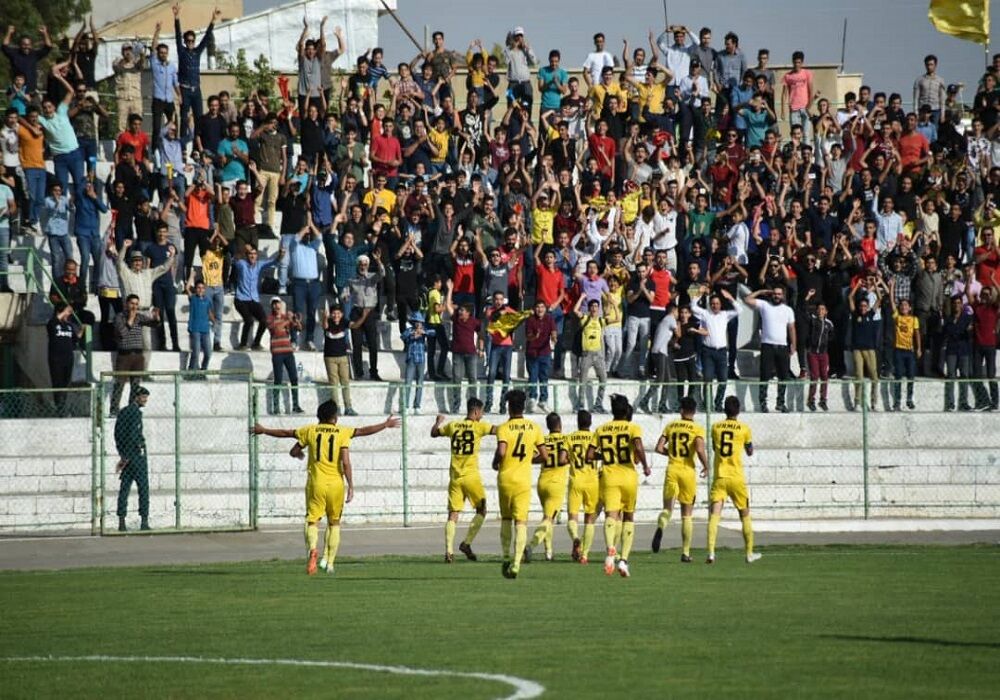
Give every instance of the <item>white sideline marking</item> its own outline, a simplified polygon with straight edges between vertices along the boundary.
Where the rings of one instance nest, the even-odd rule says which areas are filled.
[[[886,533],[952,531],[971,532],[1000,530],[1000,519],[876,519],[872,520],[853,519],[849,520],[797,520],[783,521],[769,520],[753,521],[754,532],[789,533]],[[725,529],[740,530],[741,524],[729,522],[722,524]]]
[[[220,658],[177,656],[134,656],[88,655],[84,656],[44,656],[2,657],[7,662],[57,662],[150,663],[178,663],[201,664],[310,667],[331,668],[342,668],[412,676],[445,676],[492,681],[507,684],[516,691],[511,695],[503,696],[502,700],[525,700],[543,695],[545,688],[536,682],[510,675],[485,673],[413,668],[404,666],[391,666],[340,661],[289,659]]]

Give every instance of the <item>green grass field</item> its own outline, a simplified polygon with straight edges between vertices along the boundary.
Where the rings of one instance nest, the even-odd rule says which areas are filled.
[[[632,557],[633,578],[605,577],[598,562],[585,567],[567,561],[528,563],[516,581],[502,579],[498,560],[445,565],[429,558],[385,558],[339,561],[337,575],[307,577],[299,561],[1,574],[0,696],[6,697],[185,697],[491,698],[515,696],[517,688],[499,681],[475,677],[404,675],[355,668],[109,660],[9,660],[13,657],[55,656],[178,657],[318,660],[515,676],[544,686],[544,697],[829,697],[937,698],[996,697],[1000,674],[1000,549],[993,547],[912,547],[771,547],[760,563],[747,567],[737,551],[722,550],[717,565],[680,565],[674,551]]]

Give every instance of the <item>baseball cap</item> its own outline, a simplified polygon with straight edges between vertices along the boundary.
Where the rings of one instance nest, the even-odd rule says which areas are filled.
[[[142,259],[143,255],[141,251],[137,250],[133,250],[129,255],[129,260]]]
[[[690,61],[690,66],[693,67],[701,67],[701,63],[699,59],[695,58]]]
[[[270,302],[272,305],[276,303],[283,303],[283,299],[279,296],[276,296],[272,297],[271,302]]]
[[[520,26],[516,26],[511,33],[515,36],[521,35],[522,37],[525,33],[524,28]]]
[[[949,84],[947,87],[947,92],[953,94],[958,92],[960,87],[956,84]]]

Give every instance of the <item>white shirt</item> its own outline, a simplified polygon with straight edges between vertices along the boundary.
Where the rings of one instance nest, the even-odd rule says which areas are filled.
[[[746,265],[748,261],[747,249],[750,235],[749,230],[745,222],[742,221],[731,227],[727,233],[729,243],[727,247],[727,255],[735,258],[737,263],[741,265]]]
[[[713,349],[728,349],[728,325],[731,319],[738,316],[738,309],[728,310],[723,309],[718,313],[713,313],[709,310],[702,307],[697,303],[701,297],[691,298],[691,310],[693,314],[699,321],[702,327],[708,331],[708,335],[704,340],[704,345]]]
[[[582,69],[590,73],[591,81],[594,85],[599,84],[602,70],[605,67],[614,67],[614,59],[611,53],[607,51],[597,52],[589,53],[583,64]]]
[[[667,314],[660,322],[655,331],[654,337],[651,350],[654,354],[669,355],[669,344],[673,336],[674,330],[677,325],[677,321],[673,315]]]
[[[697,108],[701,106],[702,99],[710,97],[708,82],[704,75],[700,74],[696,78],[686,74],[681,80],[678,85],[678,92],[682,100],[686,102],[690,102],[690,106]]]
[[[636,239],[636,244],[633,249],[644,250],[651,245],[656,232],[656,222],[655,217],[647,224],[641,215],[635,220],[634,227],[634,231]]]
[[[8,168],[18,168],[20,165],[19,152],[19,138],[17,128],[12,128],[4,126],[2,130],[2,139],[3,165]]]
[[[894,211],[890,213],[876,212],[874,217],[878,223],[876,242],[876,250],[881,253],[890,250],[894,247],[898,237],[903,231],[903,224],[902,219],[899,214]]]
[[[776,305],[767,300],[759,300],[756,307],[761,317],[761,344],[780,345],[789,345],[788,325],[795,323],[795,316],[793,310],[784,303]]]
[[[652,224],[655,232],[653,238],[650,243],[654,250],[671,250],[677,247],[677,239],[676,235],[677,221],[678,216],[676,211],[672,210],[665,215],[658,212],[653,217]]]

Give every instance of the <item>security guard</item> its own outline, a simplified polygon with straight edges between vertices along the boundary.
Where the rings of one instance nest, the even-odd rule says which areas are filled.
[[[140,530],[151,530],[148,523],[149,505],[148,467],[146,446],[143,430],[141,408],[146,405],[150,391],[142,386],[136,389],[133,401],[119,413],[115,425],[114,436],[116,448],[120,457],[115,472],[120,474],[121,482],[117,506],[117,513],[119,520],[118,531],[126,532],[125,518],[127,513],[128,498],[133,480],[137,485],[139,501],[139,512],[141,519]]]

